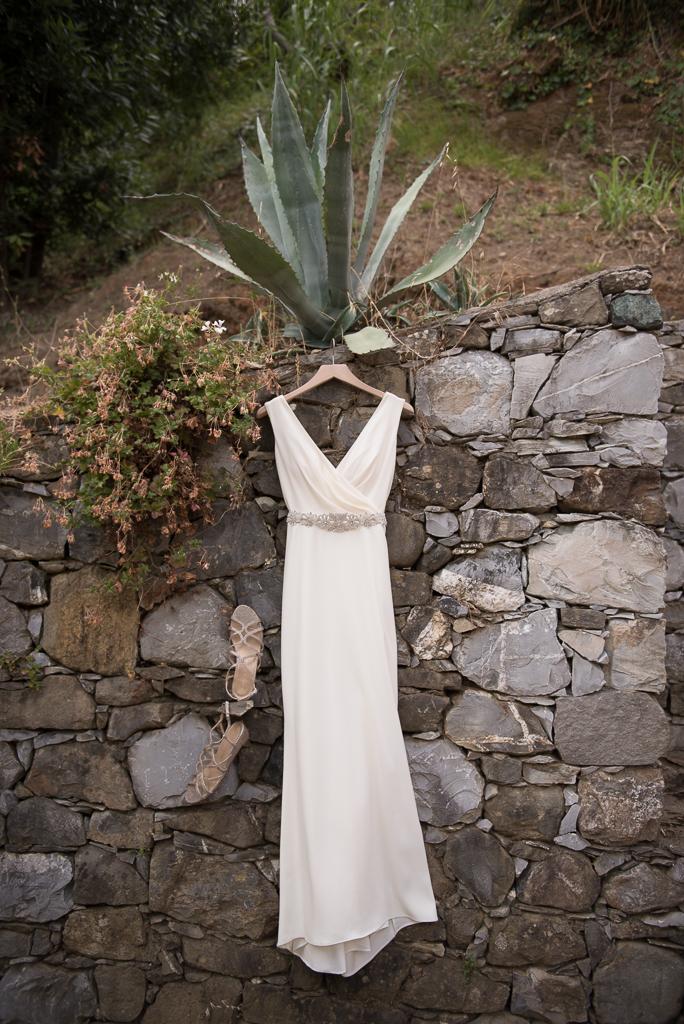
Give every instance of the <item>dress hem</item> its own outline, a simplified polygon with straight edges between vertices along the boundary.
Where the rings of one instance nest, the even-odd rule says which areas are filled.
[[[439,920],[436,910],[431,917],[402,915],[398,914],[391,916],[373,929],[330,943],[321,944],[311,942],[300,935],[277,943],[277,947],[298,956],[311,969],[320,972],[348,977],[356,973],[372,959],[395,938],[399,931],[412,924],[429,923]],[[366,957],[351,968],[348,963],[342,971],[329,970],[313,963],[307,957],[304,952],[309,946],[320,951],[346,945],[364,939],[369,943],[366,948],[348,950],[347,959],[352,958],[357,961],[362,953]],[[370,941],[373,937],[388,929],[388,934],[382,938],[379,945],[373,946]]]

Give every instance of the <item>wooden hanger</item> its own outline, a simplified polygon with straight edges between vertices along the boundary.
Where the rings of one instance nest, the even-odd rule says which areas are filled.
[[[337,380],[347,384],[361,391],[381,398],[386,393],[369,385],[354,374],[346,363],[337,364],[334,360],[334,343],[333,346],[333,362],[321,365],[313,375],[305,383],[289,392],[283,396],[288,402],[310,391],[331,380]],[[414,410],[410,403],[404,400],[403,411],[413,416]],[[263,404],[256,413],[256,418],[263,418],[268,412]]]

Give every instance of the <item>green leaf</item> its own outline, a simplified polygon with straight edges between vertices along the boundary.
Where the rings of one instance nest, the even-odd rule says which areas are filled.
[[[246,191],[252,207],[259,221],[278,250],[284,258],[288,260],[288,255],[284,245],[280,223],[275,205],[271,184],[265,166],[248,147],[245,143],[241,141],[243,172]]]
[[[348,94],[344,82],[341,86],[341,106],[340,117],[330,150],[325,181],[325,204],[329,287],[331,304],[336,307],[343,307],[348,303],[351,286],[351,244],[353,211],[354,207],[351,149],[351,112]]]
[[[200,197],[187,193],[174,193],[134,197],[145,199],[159,199],[182,198],[190,201],[209,217],[217,231],[231,261],[247,278],[276,297],[286,309],[300,321],[306,328],[319,335],[323,335],[329,326],[329,320],[311,301],[301,287],[292,268],[277,251],[252,232],[232,222],[224,220],[211,205]]]
[[[322,218],[322,209],[310,154],[298,116],[282,77],[277,63],[273,97],[272,118],[272,146],[275,177],[284,208],[295,238],[302,265],[305,290],[312,302],[320,309],[328,305],[329,299],[327,283],[327,257]]]
[[[388,216],[374,249],[357,286],[357,297],[367,297],[382,260],[389,246],[421,189],[443,158],[447,148],[446,144],[440,153],[412,184],[401,199],[394,205]]]
[[[329,99],[317,126],[312,144],[311,151],[312,162],[319,196],[322,200],[324,186],[326,165],[327,161],[328,128],[331,109],[331,100]]]
[[[395,343],[387,331],[375,327],[370,326],[364,328],[357,332],[344,335],[344,340],[348,348],[356,354],[363,354],[390,347],[395,347]]]
[[[370,159],[367,194],[357,253],[354,263],[354,269],[357,275],[361,274],[366,261],[371,240],[381,188],[385,155],[395,103],[403,76],[403,71],[392,85],[381,116]]]
[[[258,288],[259,292],[265,290],[258,287],[252,279],[242,272],[230,258],[225,249],[213,243],[199,238],[178,236],[162,230],[160,233],[171,240],[185,246],[222,269]]]
[[[304,277],[295,238],[285,212],[276,182],[271,148],[258,116],[256,122],[258,140],[262,156],[263,165],[271,185],[273,201],[280,227],[284,250],[283,255],[293,268],[301,285],[304,286]]]
[[[474,215],[452,235],[450,239],[438,250],[428,262],[388,290],[382,297],[379,304],[384,304],[387,298],[403,290],[414,286],[428,283],[453,269],[474,245],[482,230],[486,219],[496,199],[498,188]]]

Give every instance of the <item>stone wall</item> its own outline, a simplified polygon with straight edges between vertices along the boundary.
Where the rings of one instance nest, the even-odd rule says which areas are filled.
[[[684,447],[684,324],[664,324],[644,267],[606,272],[508,304],[441,320],[404,336],[399,347],[356,361],[360,377],[412,400],[417,414],[400,424],[396,480],[387,508],[399,661],[399,707],[441,920],[407,928],[353,978],[319,975],[276,947],[283,716],[279,672],[279,627],[285,524],[270,427],[240,463],[224,443],[207,452],[206,461],[227,496],[216,501],[217,524],[197,531],[203,548],[192,556],[197,581],[182,593],[146,592],[139,605],[98,584],[111,577],[112,540],[96,530],[79,529],[71,540],[32,508],[37,494],[47,502],[60,474],[58,437],[44,435],[40,478],[4,481],[0,522],[0,636],[5,653],[27,658],[42,671],[18,679],[6,657],[0,708],[0,808],[5,844],[0,860],[0,1022],[143,1021],[147,1024],[272,1024],[395,1024],[529,1021],[664,1024],[680,1019],[683,995],[684,845],[682,790],[684,699]],[[223,696],[230,612],[237,601],[254,605],[266,626],[266,652],[257,696],[233,709],[246,720],[252,737],[214,797],[206,805],[183,809],[180,798]],[[318,445],[338,460],[376,407],[373,398],[330,384],[298,402],[297,414]],[[293,363],[277,368],[283,390],[297,384]],[[227,495],[242,480],[248,501],[234,509]],[[300,360],[301,380],[320,362],[321,352]]]

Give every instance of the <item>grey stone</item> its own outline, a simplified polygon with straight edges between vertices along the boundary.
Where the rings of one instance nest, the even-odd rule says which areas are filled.
[[[126,707],[120,707],[112,709],[109,716],[107,732],[107,738],[112,741],[124,741],[137,732],[160,728],[167,724],[177,711],[176,706],[171,702],[158,701]]]
[[[653,295],[642,291],[638,293],[626,292],[615,296],[610,303],[610,319],[615,327],[631,326],[641,330],[650,330],[659,329],[663,324],[662,312],[659,304]]]
[[[21,689],[4,692],[0,707],[0,727],[10,729],[89,729],[95,725],[95,702],[82,686],[75,676],[54,674],[44,677],[37,688],[26,686]]]
[[[198,938],[184,936],[182,940],[183,960],[190,966],[228,976],[242,978],[250,978],[285,972],[289,966],[288,954],[267,944],[261,944],[223,937],[220,943],[216,943],[210,936]]]
[[[24,774],[24,769],[21,763],[16,756],[10,743],[2,741],[0,744],[0,791],[11,789],[14,785]]]
[[[281,619],[283,576],[283,570],[280,565],[267,568],[241,572],[235,577],[237,603],[249,605],[260,618],[264,629],[268,629],[281,624]]]
[[[666,537],[662,537],[665,550],[667,563],[666,584],[666,591],[674,591],[684,588],[684,546],[671,538]]]
[[[539,316],[542,323],[548,323],[578,327],[604,324],[608,322],[608,311],[597,281],[591,282],[580,288],[539,303]]]
[[[556,493],[542,473],[528,461],[497,454],[487,461],[484,472],[483,481],[484,502],[491,508],[507,510],[527,509],[538,511],[548,510],[556,504]]]
[[[647,693],[604,691],[577,697],[566,697],[557,699],[554,733],[555,741],[563,760],[577,765],[632,765],[649,764],[655,761],[668,750],[670,739],[670,728],[668,719],[657,701]]]
[[[565,656],[556,636],[557,612],[552,608],[546,608],[523,617],[485,626],[464,635],[453,651],[453,661],[464,676],[485,689],[520,696],[544,695],[556,692],[570,684],[570,674]]]
[[[90,671],[105,675],[132,674],[137,658],[137,637],[139,618],[136,596],[131,588],[126,588],[120,593],[111,586],[113,573],[98,566],[87,566],[77,571],[62,573],[52,578],[50,603],[45,610],[42,647],[56,662],[75,670]]]
[[[537,967],[532,967],[523,972],[514,972],[512,989],[511,1006],[514,1013],[523,1015],[526,1020],[544,1021],[550,1024],[569,1024],[569,1022],[583,1022],[587,1020],[587,997],[579,977],[551,974]]]
[[[508,786],[499,788],[498,792],[485,802],[485,816],[493,822],[495,830],[503,835],[515,838],[550,840],[556,836],[564,810],[564,805],[562,788],[558,786],[539,787],[535,786]]]
[[[644,333],[625,334],[608,328],[579,341],[558,362],[533,404],[534,411],[548,418],[566,412],[603,413],[611,412],[638,415],[651,415],[657,412],[658,399],[662,381],[664,360],[658,341],[652,334]]]
[[[472,605],[484,611],[495,612],[518,609],[524,602],[519,551],[501,545],[491,545],[475,555],[458,559],[445,566],[433,577],[432,586],[437,592],[454,598],[467,605]]]
[[[660,472],[654,467],[635,467],[623,468],[596,466],[581,469],[579,476],[574,479],[572,491],[559,497],[559,507],[565,511],[574,511],[594,513],[607,512],[618,512],[622,515],[635,518],[649,525],[662,525],[665,521],[665,510],[661,489]]]
[[[525,761],[522,767],[524,780],[529,783],[539,785],[550,785],[555,784],[574,785],[579,769],[574,766],[565,764],[561,761],[550,759],[548,755],[538,755],[538,756]]]
[[[57,521],[55,503],[43,498],[44,511],[37,503],[36,495],[3,485],[0,489],[0,558],[41,560],[62,559],[65,554],[67,528]],[[50,514],[50,526],[44,526],[46,509]]]
[[[4,597],[0,595],[0,655],[19,656],[26,654],[31,651],[34,645],[33,640],[27,626],[27,621],[23,612],[15,605]]]
[[[684,471],[684,416],[670,417],[665,424],[660,423],[659,426],[666,431],[666,446],[667,452],[664,462],[664,468],[674,471]]]
[[[0,1019],[8,1024],[80,1024],[86,1024],[94,1018],[97,1012],[97,998],[88,971],[69,969],[45,963],[34,962],[10,965],[0,981]]]
[[[450,896],[440,909],[445,923],[447,935],[447,942],[450,947],[465,950],[472,942],[475,934],[482,925],[484,918],[484,912],[479,908],[467,906],[457,901],[458,897]]]
[[[394,607],[425,605],[429,603],[431,596],[431,578],[427,572],[411,570],[402,570],[392,568],[390,572],[391,588]]]
[[[605,644],[602,636],[585,630],[560,629],[558,633],[559,640],[574,652],[584,659],[596,662],[601,660],[605,651]]]
[[[426,534],[425,529],[420,522],[400,513],[387,512],[386,535],[390,565],[397,568],[411,568],[420,556],[424,546]]]
[[[524,705],[520,705],[472,690],[467,690],[455,700],[454,707],[447,712],[445,723],[445,733],[454,742],[467,749],[485,752],[494,752],[524,754],[536,753],[550,750],[552,745],[539,718]]]
[[[90,819],[88,829],[88,838],[92,841],[105,844],[120,849],[146,849],[151,845],[154,822],[154,817],[152,811],[141,808],[128,813],[107,810],[94,812]]]
[[[73,889],[73,897],[76,903],[83,905],[94,904],[107,904],[111,906],[146,903],[148,894],[146,883],[134,866],[122,860],[113,852],[88,844],[77,851],[75,858],[75,869]]]
[[[665,660],[665,621],[641,618],[631,619],[612,618],[609,624],[606,648],[610,658],[607,668],[607,681],[609,686],[622,691],[642,690],[657,693],[663,691],[666,685]]]
[[[573,696],[581,696],[601,690],[605,684],[605,676],[601,666],[584,658],[576,653],[572,659],[572,684],[571,691]]]
[[[451,512],[438,513],[426,511],[425,516],[426,529],[428,534],[433,537],[442,538],[449,537],[458,533],[459,527],[459,521],[457,516]]]
[[[242,849],[261,844],[265,840],[259,819],[251,806],[235,801],[231,801],[195,808],[182,808],[166,812],[163,816],[164,823],[167,828],[208,837],[222,843]]]
[[[656,420],[650,421],[640,417],[624,417],[618,420],[602,424],[600,441],[596,448],[601,454],[602,460],[617,465],[625,466],[650,465],[658,467],[663,465],[666,453],[668,430],[662,422]],[[621,455],[619,461],[613,459],[611,446],[621,449],[627,449],[631,456]]]
[[[451,635],[451,619],[441,611],[429,605],[423,605],[412,608],[405,626],[402,630],[402,634],[416,655],[422,659],[431,659],[448,658],[451,653],[453,646]]]
[[[522,912],[494,922],[489,944],[488,959],[491,964],[498,966],[526,966],[531,964],[554,966],[578,959],[586,955],[585,944],[574,922],[561,916],[548,916],[537,913]]]
[[[460,529],[463,540],[468,542],[491,543],[504,540],[524,540],[530,537],[539,525],[539,519],[531,514],[521,513],[509,513],[483,508],[477,508],[460,513]]]
[[[402,490],[405,501],[410,505],[417,505],[421,510],[427,505],[438,505],[450,510],[457,509],[478,491],[482,475],[480,463],[466,448],[454,445],[442,446],[425,445],[409,455],[405,464],[402,479]]]
[[[463,960],[448,956],[422,965],[421,970],[411,977],[402,990],[402,1000],[411,1006],[429,1009],[443,1009],[455,1013],[474,1013],[502,1011],[507,1004],[510,990],[508,984],[489,977],[478,969],[466,971]]]
[[[217,1024],[234,1024],[243,1017],[238,1006],[241,999],[242,986],[236,979],[228,977],[211,977],[204,981],[190,983],[177,981],[163,985],[152,1004],[147,1008],[143,1020],[144,1024],[203,1024],[208,1020]]]
[[[514,367],[514,383],[510,409],[511,418],[515,420],[524,419],[528,414],[531,406],[540,388],[546,381],[558,358],[559,357],[539,353],[523,356],[515,360]]]
[[[679,479],[671,481],[664,489],[664,495],[665,505],[669,516],[679,528],[684,528],[684,477],[680,477]]]
[[[594,1007],[598,1024],[672,1024],[678,1017],[684,997],[684,959],[675,951],[650,945],[644,942],[626,942],[618,944],[613,955],[606,958],[599,964],[594,976]]]
[[[228,669],[230,641],[229,632],[229,613],[231,606],[215,589],[205,584],[200,584],[185,592],[174,595],[146,615],[142,622],[140,634],[140,649],[142,658],[148,661],[210,669]]]
[[[488,782],[508,784],[514,784],[522,780],[522,772],[523,766],[520,760],[513,757],[507,757],[499,754],[483,756],[480,761],[481,768]]]
[[[122,961],[151,959],[145,928],[145,919],[136,907],[113,907],[99,906],[73,910],[65,922],[63,933],[63,943],[66,950],[91,958],[103,958]]]
[[[677,347],[671,346],[666,346],[663,351],[665,362],[664,382],[669,384],[684,382],[684,346]]]
[[[410,737],[405,740],[405,744],[420,820],[436,826],[444,826],[473,821],[478,817],[484,789],[484,782],[477,769],[449,739],[421,740]]]
[[[122,811],[131,810],[137,806],[128,774],[116,757],[113,747],[95,741],[87,742],[70,741],[44,747],[36,751],[30,771],[25,781],[26,787],[37,795],[66,799],[80,799]]]
[[[665,558],[660,538],[651,531],[635,523],[609,520],[593,520],[559,528],[528,550],[529,574],[528,593],[542,597],[589,605],[596,604],[642,612],[655,612],[662,608],[664,598]]]
[[[70,887],[73,871],[70,859],[61,853],[16,853],[4,851],[0,853],[0,919],[35,922],[54,921],[61,918],[71,910],[73,903]]]
[[[97,680],[95,687],[96,703],[114,706],[123,706],[136,705],[152,701],[159,695],[159,689],[155,687],[151,681],[143,678],[130,678],[126,676],[116,676]]]
[[[640,862],[622,872],[611,874],[603,885],[603,897],[610,906],[627,913],[641,914],[655,911],[666,910],[676,907],[684,901],[684,881],[677,881],[672,871],[653,866],[645,862]]]
[[[228,498],[232,495],[249,493],[249,481],[245,470],[250,471],[249,458],[245,461],[244,466],[237,452],[225,436],[218,439],[205,440],[197,457],[198,471],[210,479],[213,494],[217,497],[224,497]]]
[[[524,329],[507,330],[506,336],[502,351],[506,354],[516,355],[520,354],[547,353],[561,351],[561,331],[544,328],[528,328]]]
[[[0,595],[17,604],[34,607],[48,603],[47,574],[29,562],[10,562],[2,575],[0,586]]]
[[[119,1022],[131,1022],[136,1020],[144,1008],[146,991],[146,980],[144,972],[140,969],[131,965],[113,965],[99,964],[94,972],[100,1010],[109,1020]]]
[[[449,877],[458,879],[484,906],[497,906],[505,899],[515,880],[515,872],[513,860],[493,834],[484,832],[475,826],[467,826],[454,834],[447,840],[444,857],[444,868]]]
[[[168,727],[146,733],[128,749],[128,763],[134,790],[140,804],[146,807],[164,808],[182,805],[184,791],[194,774],[198,758],[209,739],[210,726],[205,719],[194,713],[190,713]],[[234,793],[237,787],[237,771],[234,761],[212,798]]]
[[[504,433],[509,431],[512,381],[512,369],[508,360],[491,352],[483,351],[469,351],[453,356],[448,356],[426,364],[416,370],[415,399],[416,409],[431,427],[446,430],[458,436]]]
[[[606,617],[604,612],[595,609],[579,607],[567,606],[560,609],[561,622],[563,626],[570,628],[596,630],[603,630],[605,627]]]
[[[604,294],[612,294],[633,289],[649,289],[652,278],[652,274],[647,267],[634,266],[619,268],[602,272],[599,279],[601,289]]]
[[[202,580],[234,575],[241,570],[258,568],[275,556],[275,547],[261,512],[254,502],[245,502],[233,509],[227,501],[219,500],[214,503],[213,511],[216,522],[212,525],[203,525],[191,539],[199,542],[198,548],[188,548],[188,540],[186,536],[172,545],[172,551],[178,546],[187,552],[187,569],[193,572],[198,579]]]
[[[523,902],[538,906],[552,907],[574,913],[590,911],[600,893],[601,884],[589,858],[578,852],[560,851],[552,853],[545,859],[531,865],[524,876],[518,890],[518,896]]]
[[[227,860],[177,848],[169,843],[155,845],[150,866],[149,904],[152,911],[164,913],[179,921],[194,923],[223,934],[259,939],[273,933],[277,923],[278,907],[278,894],[274,885],[266,879],[253,863]]]
[[[402,731],[410,733],[422,733],[432,731],[441,731],[444,709],[450,705],[449,697],[429,692],[421,692],[417,693],[399,693],[398,710]]]
[[[53,851],[72,849],[86,843],[84,820],[83,815],[55,801],[42,797],[30,797],[18,802],[9,813],[7,819],[7,830],[8,844],[13,850],[22,852],[34,849]]]

